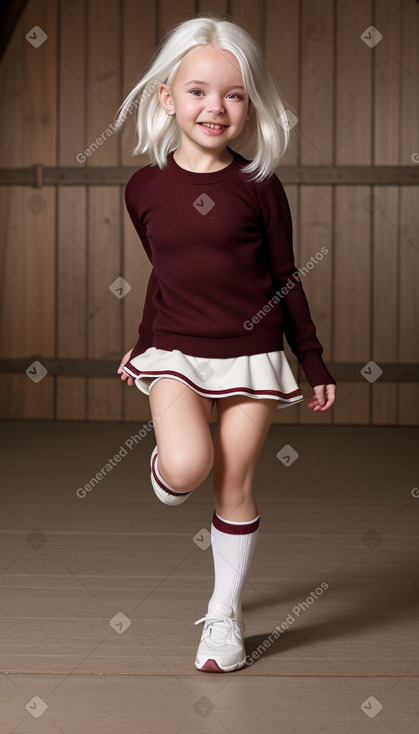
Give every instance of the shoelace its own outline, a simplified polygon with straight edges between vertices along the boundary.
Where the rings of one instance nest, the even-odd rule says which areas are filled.
[[[237,619],[233,617],[228,617],[224,615],[210,615],[207,613],[206,615],[195,622],[195,626],[196,625],[204,621],[204,631],[210,626],[217,623],[221,622],[226,624],[230,628],[228,634],[232,631],[240,634],[240,627]],[[223,642],[228,635],[225,634],[225,630],[221,635],[217,635],[217,633],[222,631],[215,628],[211,630],[211,635],[215,642]]]

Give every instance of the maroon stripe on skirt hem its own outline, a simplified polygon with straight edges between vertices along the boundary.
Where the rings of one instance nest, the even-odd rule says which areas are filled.
[[[273,397],[284,401],[297,402],[292,400],[293,397],[303,398],[304,397],[300,389],[286,393],[276,390],[266,390],[262,389],[258,390],[253,389],[246,386],[239,386],[217,390],[210,390],[197,385],[182,373],[172,370],[141,371],[129,362],[123,367],[125,372],[134,378],[139,377],[149,378],[166,376],[176,378],[188,385],[193,389],[208,397],[214,395],[221,398],[240,391],[248,396],[262,396]]]

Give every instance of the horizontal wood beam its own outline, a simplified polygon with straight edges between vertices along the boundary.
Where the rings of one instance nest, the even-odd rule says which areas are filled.
[[[0,359],[0,372],[12,374],[23,374],[35,361],[40,362],[50,376],[83,377],[117,377],[117,369],[120,361],[93,359],[48,359],[35,355],[31,357],[15,359]],[[383,382],[419,382],[419,364],[413,363],[378,363],[382,373],[376,381]],[[327,362],[328,368],[337,381],[354,382],[365,382],[366,378],[361,373],[366,363],[332,362]]]
[[[419,165],[413,166],[279,166],[277,172],[282,182],[286,184],[327,185],[366,185],[389,186],[419,185]],[[100,186],[125,185],[131,176],[138,170],[138,166],[129,166],[97,167],[81,165],[77,167],[44,167],[40,164],[22,168],[0,168],[0,186],[31,186],[37,188],[45,186]]]

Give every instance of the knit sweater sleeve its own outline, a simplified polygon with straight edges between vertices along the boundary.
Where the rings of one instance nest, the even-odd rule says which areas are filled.
[[[158,284],[153,270],[152,269],[149,279],[144,303],[142,319],[138,329],[139,338],[131,353],[131,359],[147,350],[153,343],[153,324],[156,312],[156,309],[153,302],[153,296],[158,287]],[[146,232],[138,212],[138,193],[135,189],[131,179],[125,190],[125,201],[128,213],[139,236],[145,251],[152,265],[152,257],[150,244],[147,237]]]
[[[291,212],[285,192],[277,176],[273,175],[258,185],[258,196],[262,214],[262,223],[269,251],[270,263],[275,290],[281,292],[280,301],[284,316],[283,327],[286,340],[300,363],[310,386],[337,384],[324,364],[322,357],[323,349],[316,335],[316,329],[312,320],[309,307],[294,260]]]

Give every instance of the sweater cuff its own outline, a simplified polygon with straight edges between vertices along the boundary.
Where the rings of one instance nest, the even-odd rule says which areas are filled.
[[[300,358],[300,363],[305,374],[307,381],[312,388],[319,385],[336,384],[335,380],[327,369],[322,358],[318,352],[308,352]]]

